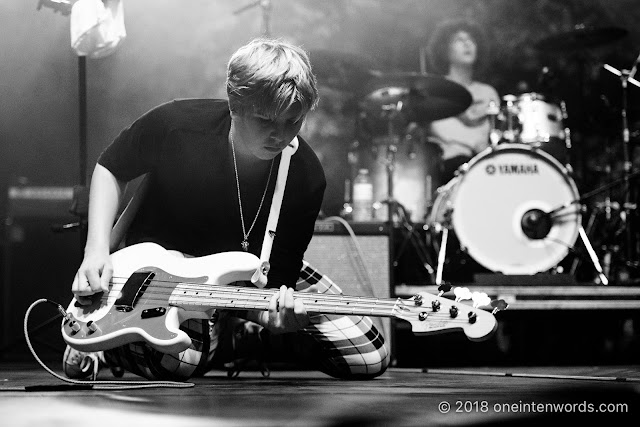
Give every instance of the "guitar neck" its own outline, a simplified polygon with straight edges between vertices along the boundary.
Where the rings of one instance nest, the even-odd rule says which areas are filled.
[[[273,295],[280,291],[276,289],[262,289],[246,287],[207,285],[198,285],[182,283],[176,287],[169,300],[169,304],[184,307],[200,307],[221,309],[254,310],[268,311],[269,303]],[[349,296],[301,292],[295,292],[295,297],[303,302],[308,314],[326,314],[357,315],[383,317],[395,317],[394,311],[400,299],[383,299],[371,297]]]

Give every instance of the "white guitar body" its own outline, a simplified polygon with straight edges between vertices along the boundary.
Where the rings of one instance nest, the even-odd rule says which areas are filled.
[[[249,281],[260,266],[260,261],[255,255],[244,252],[228,252],[195,258],[185,258],[168,251],[159,245],[152,243],[142,243],[124,248],[112,254],[111,258],[114,269],[111,289],[108,295],[87,306],[79,305],[74,297],[66,312],[72,315],[77,324],[100,324],[101,333],[89,330],[73,332],[73,328],[65,328],[65,324],[72,323],[67,320],[63,323],[63,336],[66,342],[73,347],[86,351],[104,350],[137,341],[145,341],[154,348],[169,353],[184,350],[192,343],[188,335],[179,329],[179,325],[186,319],[197,318],[208,319],[214,309],[209,305],[200,306],[195,304],[176,306],[170,306],[170,294],[164,304],[168,308],[163,316],[164,322],[163,327],[172,335],[158,334],[158,328],[139,325],[139,310],[145,308],[154,308],[161,305],[141,300],[141,305],[129,313],[116,312],[113,306],[120,296],[126,281],[133,273],[150,267],[159,266],[170,274],[164,279],[174,285],[178,283],[180,278],[188,278],[189,283],[212,285],[226,285],[238,281]],[[119,318],[117,322],[122,328],[113,330],[102,326],[112,318],[115,312]],[[169,286],[168,291],[172,294],[178,291]],[[131,320],[123,319],[128,313]]]

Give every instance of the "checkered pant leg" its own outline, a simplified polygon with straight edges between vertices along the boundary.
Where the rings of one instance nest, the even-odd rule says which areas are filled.
[[[157,351],[142,341],[125,345],[104,352],[107,364],[120,366],[126,370],[142,377],[152,380],[184,381],[191,377],[203,374],[206,369],[207,363],[215,352],[217,335],[214,331],[215,327],[209,320],[195,319],[188,319],[180,325],[180,329],[188,334],[192,340],[189,348],[179,353],[168,354]]]
[[[365,316],[352,316],[319,314],[311,316],[311,325],[299,332],[310,337],[317,342],[317,362],[321,371],[335,377],[345,379],[365,379],[374,378],[384,373],[390,362],[390,352],[384,338],[373,324],[370,318]],[[300,276],[300,280],[296,286],[297,289],[304,289],[314,285],[318,288],[318,293],[341,294],[341,289],[326,276],[322,274],[305,261]]]

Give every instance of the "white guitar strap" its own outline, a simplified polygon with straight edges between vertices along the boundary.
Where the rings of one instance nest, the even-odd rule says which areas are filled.
[[[262,288],[267,285],[267,276],[270,267],[269,262],[272,247],[275,236],[288,174],[291,156],[297,151],[299,144],[298,138],[296,136],[283,151],[280,162],[270,211],[264,236],[260,258],[260,266],[251,278],[251,282],[257,287]]]

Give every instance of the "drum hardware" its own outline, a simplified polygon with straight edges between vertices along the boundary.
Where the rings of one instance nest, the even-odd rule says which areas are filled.
[[[384,141],[385,158],[383,162],[385,169],[387,194],[385,199],[377,202],[380,205],[384,204],[388,206],[387,219],[391,225],[400,222],[404,237],[399,247],[396,251],[393,263],[394,268],[398,266],[398,262],[410,242],[416,253],[421,263],[429,276],[433,278],[434,270],[431,264],[427,250],[414,228],[411,218],[411,213],[407,211],[404,205],[395,198],[395,174],[398,146],[401,140],[407,140],[406,134],[403,139],[396,131],[394,124],[399,116],[403,114],[404,103],[401,99],[379,107],[386,113],[387,125],[387,136],[377,142]],[[410,146],[408,157],[415,159],[416,155],[415,148]],[[377,209],[378,213],[383,209]]]
[[[444,224],[440,224],[442,230],[442,234],[441,241],[439,246],[437,267],[435,285],[439,286],[443,284],[443,275],[444,265],[446,258],[446,252],[448,241],[448,236],[450,227],[450,223],[448,221]]]
[[[233,13],[234,15],[238,15],[254,7],[259,6],[261,10],[262,22],[262,35],[266,37],[271,37],[271,19],[272,7],[271,0],[256,0],[237,9]]]
[[[517,101],[517,97],[514,95],[505,95],[502,100],[506,103],[505,110],[506,116],[504,113],[499,117],[506,122],[506,129],[502,132],[501,137],[501,141],[512,143],[516,142],[517,132],[515,125],[515,118],[517,117],[518,111],[515,106],[515,102]]]
[[[401,257],[410,243],[415,251],[422,266],[427,273],[433,283],[437,282],[435,276],[434,278],[435,271],[431,264],[433,264],[428,251],[424,243],[416,230],[415,225],[411,222],[410,217],[401,203],[396,202],[396,208],[403,212],[401,216],[402,220],[401,228],[403,235],[403,239],[399,246],[395,251],[393,264],[393,268],[397,268]]]
[[[500,141],[502,137],[500,133],[497,128],[497,120],[500,113],[500,107],[495,101],[491,100],[489,103],[489,106],[487,110],[487,115],[489,119],[490,126],[490,130],[489,139],[491,146],[495,147]]]
[[[587,244],[587,236],[592,230],[596,217],[599,213],[604,212],[606,221],[612,220],[612,211],[618,211],[621,213],[632,211],[637,209],[637,204],[626,202],[622,204],[611,201],[610,197],[606,197],[604,202],[595,204],[595,208],[592,212],[586,229],[580,230],[584,235],[583,240],[593,263],[597,270],[602,284],[607,285],[608,281],[605,270],[599,265],[597,256],[590,244]],[[548,215],[553,216],[570,205],[575,204],[582,204],[593,197],[613,188],[621,185],[625,185],[633,179],[640,175],[640,171],[635,171],[587,193],[578,199],[565,204],[549,211]],[[629,225],[627,219],[627,215],[618,215],[622,222],[621,227],[627,235],[629,232]],[[626,258],[626,267],[638,268],[637,263],[634,258]],[[575,273],[580,260],[576,259],[572,265],[571,270],[572,274]],[[605,254],[605,258],[610,258],[610,255]]]
[[[621,104],[621,130],[623,146],[622,149],[624,158],[623,167],[623,175],[622,180],[625,186],[623,207],[625,214],[622,218],[625,222],[625,240],[626,258],[628,263],[637,260],[638,254],[633,252],[633,246],[632,231],[628,220],[631,215],[631,208],[633,205],[630,200],[632,189],[630,178],[636,174],[631,173],[633,165],[631,160],[630,133],[627,117],[628,97],[628,82],[640,88],[640,83],[635,77],[640,59],[640,54],[639,54],[630,70],[618,70],[608,64],[604,64],[605,69],[620,78],[622,97]]]
[[[402,218],[403,212],[397,208],[396,202],[400,201],[409,213],[413,222],[420,222],[424,221],[432,201],[432,190],[439,182],[435,168],[442,166],[434,162],[434,157],[440,156],[441,148],[427,139],[425,135],[416,131],[421,129],[420,124],[457,114],[465,110],[471,103],[472,97],[465,87],[441,77],[411,72],[385,73],[373,71],[374,76],[368,83],[367,94],[359,104],[362,112],[360,116],[364,123],[359,128],[371,143],[375,159],[369,167],[374,181],[374,196],[381,208],[376,211],[381,216],[393,222],[395,217]]]
[[[589,71],[588,66],[588,51],[617,41],[627,36],[629,32],[625,29],[616,27],[595,27],[582,24],[577,24],[569,31],[553,34],[543,38],[534,44],[535,49],[560,55],[564,58],[570,59],[576,63],[576,72],[577,94],[581,97],[574,105],[576,111],[571,112],[573,116],[572,124],[577,132],[585,132],[588,124],[593,122],[586,112],[585,108],[587,97],[587,88],[585,84],[585,80]],[[575,160],[580,160],[579,156],[572,155],[571,146],[568,134],[565,134],[567,151],[566,158],[566,163],[572,170],[574,165],[579,169],[584,169],[585,165],[575,165]],[[557,77],[543,69],[543,78],[557,82]],[[597,117],[594,121],[599,122],[602,117]]]
[[[572,149],[571,132],[569,127],[565,125],[564,132],[565,139],[564,137],[565,148],[567,149],[567,153],[565,161],[565,166],[570,174],[573,174],[572,161],[573,160],[571,155]],[[560,102],[561,113],[562,112],[563,123],[568,124],[568,116],[566,104],[564,100]]]
[[[360,104],[362,112],[361,117],[369,121],[362,127],[369,131],[368,138],[372,143],[375,157],[371,170],[374,183],[374,195],[380,208],[375,211],[391,223],[397,224],[404,235],[396,252],[394,266],[398,265],[399,259],[410,244],[433,282],[434,271],[427,248],[415,229],[413,221],[424,221],[432,201],[432,190],[436,181],[432,171],[424,171],[435,160],[427,152],[430,146],[420,128],[419,124],[457,114],[465,110],[471,103],[471,95],[464,87],[446,79],[421,73],[388,73],[374,72],[374,78],[369,82],[367,94]],[[379,166],[385,167],[383,173],[376,173]],[[386,194],[375,194],[386,187]],[[387,208],[386,214],[382,206]]]

